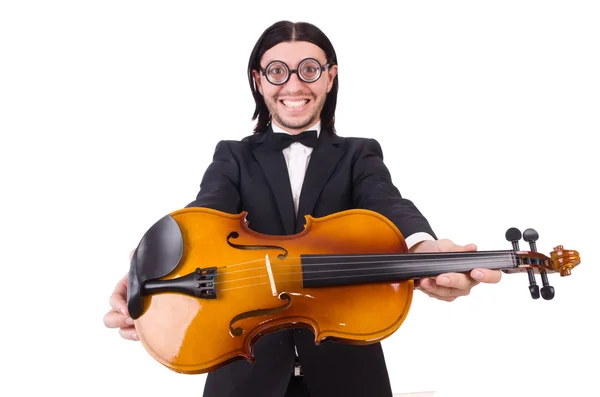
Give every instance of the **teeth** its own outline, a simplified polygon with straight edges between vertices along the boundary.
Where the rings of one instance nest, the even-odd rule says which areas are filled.
[[[282,101],[286,107],[298,108],[304,106],[307,102],[307,100],[303,100],[301,101]]]

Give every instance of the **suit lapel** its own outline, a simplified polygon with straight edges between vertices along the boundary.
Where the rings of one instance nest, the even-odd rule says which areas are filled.
[[[293,234],[295,225],[295,211],[287,167],[283,153],[272,149],[267,141],[272,131],[271,127],[268,130],[256,138],[256,146],[253,150],[253,154],[260,165],[274,194],[279,213],[281,217],[285,234]]]
[[[309,164],[302,187],[296,224],[295,233],[302,232],[305,222],[304,216],[312,213],[317,200],[322,190],[338,162],[339,162],[344,152],[342,144],[343,139],[325,130],[322,129],[317,147],[313,150]]]

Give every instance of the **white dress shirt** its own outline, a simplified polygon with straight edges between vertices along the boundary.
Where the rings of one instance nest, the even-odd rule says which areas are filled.
[[[283,150],[283,154],[285,158],[288,170],[296,214],[297,214],[301,190],[307,168],[309,163],[313,148],[305,146],[299,142],[295,142]],[[422,241],[429,240],[434,240],[432,236],[427,233],[420,232],[404,238],[409,249],[414,245]],[[316,130],[319,137],[321,127],[321,121],[306,130]],[[289,134],[289,132],[283,130],[274,124],[272,124],[273,132],[278,133],[285,133]]]

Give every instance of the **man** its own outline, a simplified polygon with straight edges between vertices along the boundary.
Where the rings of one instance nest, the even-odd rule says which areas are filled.
[[[334,121],[338,84],[338,69],[336,53],[328,38],[315,26],[305,23],[284,22],[273,24],[261,36],[251,54],[248,69],[249,82],[256,104],[254,117],[257,121],[254,134],[238,142],[222,141],[217,146],[213,160],[203,177],[197,199],[187,206],[207,207],[235,214],[247,210],[249,225],[254,231],[274,235],[292,234],[302,231],[306,214],[318,217],[353,208],[364,208],[379,212],[393,222],[405,237],[411,252],[454,251],[476,250],[475,245],[459,246],[448,240],[438,240],[428,222],[411,201],[403,198],[391,181],[379,144],[374,139],[342,138],[336,135]],[[300,396],[323,397],[390,397],[392,393],[381,345],[358,346],[330,343],[315,346],[312,333],[305,329],[281,331],[261,337],[255,347],[256,363],[234,362],[207,375],[204,397],[279,397]],[[466,295],[480,282],[493,283],[500,281],[500,272],[477,268],[469,274],[444,274],[436,278],[419,280],[418,288],[430,296],[447,301]],[[106,327],[119,328],[123,338],[138,340],[127,314],[125,301],[127,280],[124,276],[111,297],[112,310],[105,317]],[[293,143],[282,143],[281,138],[300,135],[304,130],[316,130],[316,144],[308,139]],[[296,376],[294,369],[298,362],[303,376]]]

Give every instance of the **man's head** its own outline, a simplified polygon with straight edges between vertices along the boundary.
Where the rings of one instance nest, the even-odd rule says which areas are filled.
[[[271,119],[273,123],[292,133],[299,133],[312,125],[321,119],[322,128],[335,132],[334,121],[338,87],[337,66],[337,56],[331,43],[322,31],[315,26],[307,23],[294,23],[287,21],[281,21],[268,28],[259,39],[251,54],[248,67],[248,78],[256,106],[253,119],[258,119],[254,132],[262,132]]]

